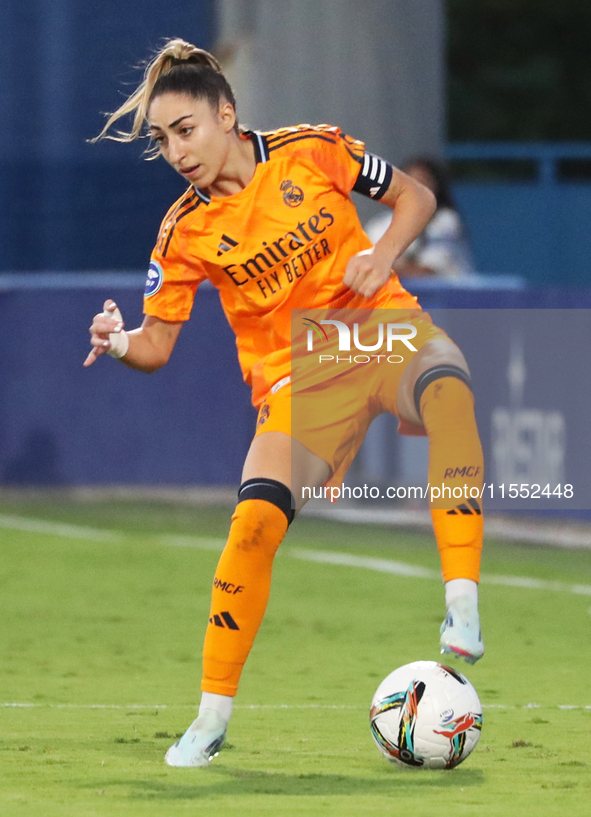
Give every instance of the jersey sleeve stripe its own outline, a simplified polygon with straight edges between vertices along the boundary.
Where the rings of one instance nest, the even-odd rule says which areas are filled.
[[[162,256],[165,258],[176,226],[179,222],[183,218],[191,212],[195,210],[202,203],[202,199],[198,199],[189,207],[182,212],[178,216],[172,225],[170,231],[166,240],[166,243],[162,252]]]
[[[187,191],[188,195],[186,194],[172,211],[169,217],[167,217],[166,221],[174,221],[180,212],[186,207],[191,205],[194,201],[196,197],[196,193],[193,188],[189,191]]]
[[[158,238],[157,245],[157,250],[160,251],[167,238],[169,231],[173,228],[176,221],[184,208],[189,207],[193,204],[196,198],[196,191],[190,187],[178,203],[171,209],[170,213],[165,219]]]
[[[186,192],[179,202],[177,207],[175,208],[175,212],[177,212],[192,201],[195,197],[196,193],[194,188],[191,186]]]
[[[336,138],[336,134],[330,130],[320,127],[305,125],[279,129],[266,134],[266,139],[269,144],[294,136],[301,135],[308,135],[312,136],[317,135],[327,135],[333,138]]]
[[[193,204],[195,200],[197,195],[195,189],[191,188],[185,195],[178,204],[173,210],[169,218],[166,219],[167,222],[174,222],[183,209]]]
[[[336,140],[323,134],[311,133],[288,138],[279,143],[273,144],[269,144],[269,152],[285,146],[290,143],[306,139],[315,139],[328,142],[332,144],[336,144]]]
[[[347,151],[353,160],[360,164],[363,164],[364,160],[363,156],[367,154],[363,154],[359,155],[353,151],[349,146],[350,145],[345,144],[345,147]]]

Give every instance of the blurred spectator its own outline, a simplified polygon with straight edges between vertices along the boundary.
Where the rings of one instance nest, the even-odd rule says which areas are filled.
[[[400,277],[435,276],[442,278],[457,278],[474,273],[470,257],[470,252],[464,226],[453,201],[446,169],[442,163],[429,157],[416,157],[406,162],[401,169],[426,186],[436,195],[437,209],[431,220],[423,232],[408,248],[395,264],[395,269]],[[382,236],[391,220],[391,212],[384,212],[373,218],[364,227],[373,244]]]

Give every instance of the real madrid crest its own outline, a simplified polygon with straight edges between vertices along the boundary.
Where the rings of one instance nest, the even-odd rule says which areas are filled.
[[[304,194],[301,188],[293,184],[291,180],[287,179],[281,183],[280,188],[283,193],[283,199],[286,204],[291,207],[297,207],[304,201]]]

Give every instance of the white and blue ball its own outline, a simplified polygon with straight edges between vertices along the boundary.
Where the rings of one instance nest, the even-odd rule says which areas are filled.
[[[475,747],[480,737],[482,726],[482,706],[475,689],[465,676],[456,670],[433,661],[418,661],[403,666],[390,673],[379,686],[373,698],[370,714],[371,732],[377,747],[387,760],[403,768],[430,769],[451,769],[465,760]]]

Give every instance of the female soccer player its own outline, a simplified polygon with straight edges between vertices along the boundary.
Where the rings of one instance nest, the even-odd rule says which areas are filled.
[[[245,464],[228,540],[215,573],[203,658],[202,697],[198,717],[165,757],[171,766],[205,766],[222,746],[242,670],[267,606],[274,556],[296,511],[304,504],[302,487],[339,484],[373,417],[386,410],[398,415],[403,431],[427,434],[430,442],[429,477],[432,485],[471,488],[478,495],[483,468],[467,365],[459,349],[430,320],[392,272],[393,263],[428,223],[436,205],[430,191],[334,127],[301,125],[262,134],[238,127],[233,93],[213,56],[181,40],[170,40],[148,65],[141,85],[108,120],[100,136],[128,142],[140,137],[145,122],[156,151],[190,183],[186,192],[172,207],[163,221],[149,267],[142,326],[127,332],[114,302],[109,299],[90,327],[92,349],[84,364],[90,366],[105,352],[136,369],[151,372],[168,362],[182,325],[189,318],[197,286],[207,278],[219,291],[222,305],[236,336],[240,364],[260,416]],[[476,597],[483,529],[479,501],[470,498],[431,509],[446,590],[447,616],[441,628],[441,649],[474,662],[483,654]],[[375,319],[396,309],[396,320],[387,324],[388,345],[405,354],[351,355],[347,371],[337,368],[348,356],[326,355],[327,369],[306,364],[298,388],[292,382],[292,343],[290,325],[291,310],[307,310],[308,341],[299,344],[300,363],[307,350],[334,350],[335,327],[346,350],[348,315],[355,316],[352,335],[357,348],[369,348],[366,327],[382,332]],[[393,209],[391,225],[374,247],[363,231],[350,196],[352,189],[381,201]],[[110,135],[110,128],[126,114],[134,115],[131,130]],[[292,400],[306,399],[304,418],[291,415]]]

